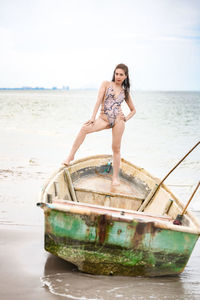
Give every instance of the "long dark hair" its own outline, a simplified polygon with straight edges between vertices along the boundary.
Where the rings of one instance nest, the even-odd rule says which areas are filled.
[[[118,64],[115,68],[112,79],[113,83],[115,80],[115,73],[116,69],[121,69],[126,73],[124,74],[128,77],[123,81],[122,86],[124,89],[125,94],[125,98],[126,102],[128,100],[128,96],[130,91],[130,85],[129,74],[128,67],[124,64]]]

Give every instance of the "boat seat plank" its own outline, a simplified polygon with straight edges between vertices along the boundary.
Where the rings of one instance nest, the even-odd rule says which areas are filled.
[[[143,201],[144,199],[145,198],[137,196],[132,196],[128,194],[119,193],[113,192],[104,191],[100,191],[92,189],[90,189],[79,187],[75,187],[75,191],[84,191],[90,193],[95,193],[101,195],[116,197],[120,197],[132,200],[136,200]]]
[[[85,188],[75,187],[75,191],[78,198],[80,202],[84,203],[101,205],[105,207],[113,207],[125,209],[136,210],[140,207],[141,204],[144,199],[140,197],[137,197],[119,193],[98,191],[93,189],[89,189]]]
[[[153,199],[153,201],[152,201],[148,204],[144,210],[144,212],[149,213],[153,213],[156,215],[163,215],[168,212],[169,209],[173,202],[173,199],[170,199],[169,195],[162,187],[156,194],[156,195]]]

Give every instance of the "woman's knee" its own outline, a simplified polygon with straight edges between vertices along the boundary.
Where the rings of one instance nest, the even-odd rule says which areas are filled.
[[[113,153],[118,154],[120,153],[120,149],[121,147],[117,145],[112,145],[112,149]]]
[[[80,132],[81,130],[81,133],[85,134],[89,133],[90,129],[90,126],[86,125],[84,125],[82,126]]]

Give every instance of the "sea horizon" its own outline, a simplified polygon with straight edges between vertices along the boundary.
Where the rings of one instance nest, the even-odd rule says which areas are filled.
[[[74,91],[78,90],[87,91],[98,91],[99,88],[97,87],[84,87],[70,88],[68,85],[66,88],[54,87],[41,87],[37,86],[35,87],[0,87],[0,91],[5,91],[9,90],[18,91],[22,90],[23,91],[35,91],[33,90],[40,91]],[[198,93],[200,92],[200,88],[199,90],[179,89],[131,89],[131,92],[156,92],[154,93],[161,92],[179,92]]]

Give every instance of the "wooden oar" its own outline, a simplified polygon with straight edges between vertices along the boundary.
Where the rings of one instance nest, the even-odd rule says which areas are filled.
[[[200,140],[191,150],[190,148],[190,151],[177,163],[169,172],[163,179],[160,183],[159,185],[161,185],[165,180],[174,170],[189,154],[200,144]]]
[[[187,208],[191,201],[194,196],[194,195],[199,187],[200,185],[200,181],[199,181],[196,187],[187,203],[181,214],[178,214],[176,218],[173,223],[173,224],[178,225],[182,225],[182,220],[183,216],[185,213]]]
[[[138,211],[143,211],[144,209],[151,200],[155,195],[159,189],[162,184],[166,179],[176,168],[194,149],[200,144],[200,140],[196,145],[192,147],[182,159],[172,168],[162,180],[160,183],[155,185],[147,197],[142,204]]]

